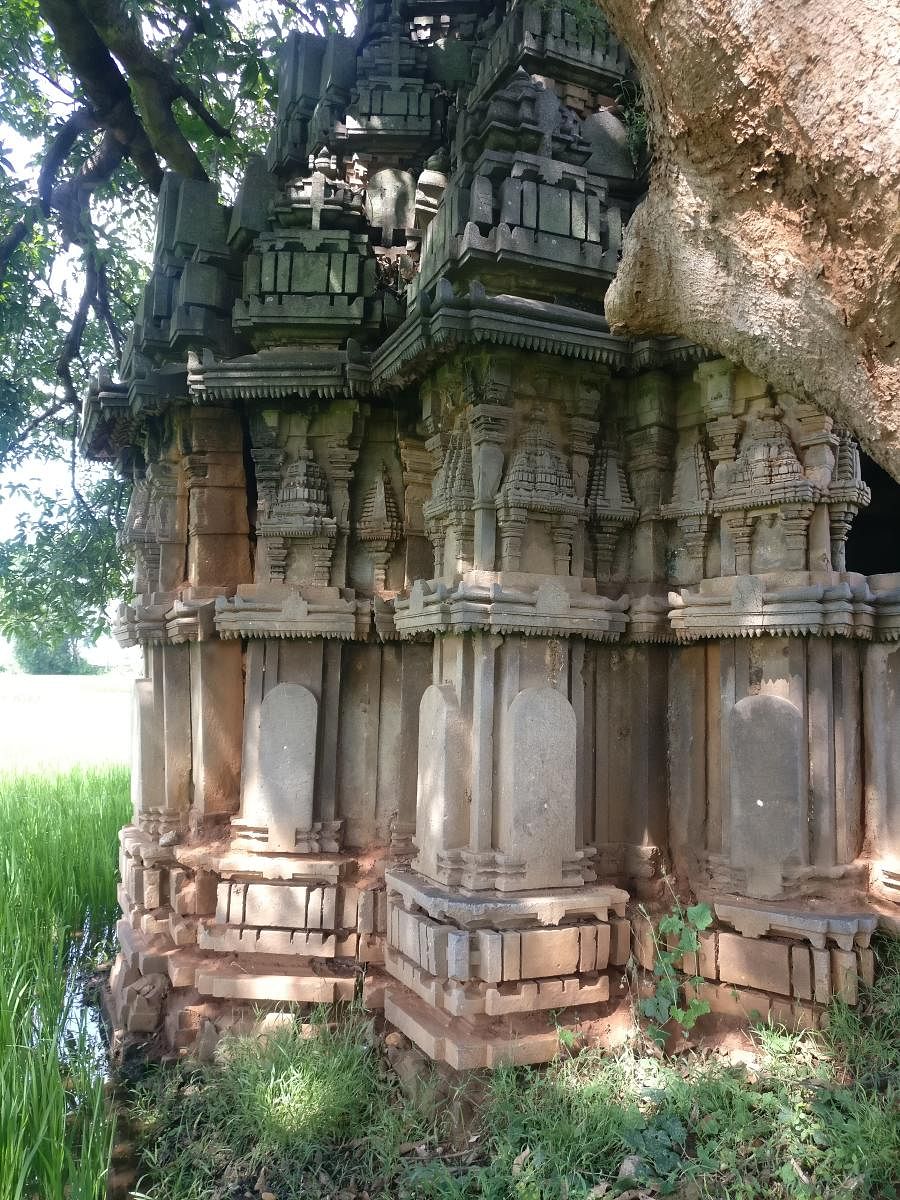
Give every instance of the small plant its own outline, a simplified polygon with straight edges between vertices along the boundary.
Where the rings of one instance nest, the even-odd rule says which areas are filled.
[[[695,954],[699,948],[699,933],[712,923],[713,915],[709,906],[703,903],[685,908],[676,900],[673,910],[660,920],[657,928],[652,925],[655,953],[653,973],[657,982],[653,995],[642,999],[639,1004],[640,1012],[651,1020],[646,1033],[660,1046],[665,1042],[666,1036],[663,1026],[671,1020],[681,1027],[683,1037],[694,1026],[698,1018],[710,1011],[710,1005],[693,994],[684,1006],[680,1003],[682,984],[677,965],[689,954]],[[696,974],[689,981],[695,990],[703,981]],[[647,911],[641,908],[642,915],[650,922]]]
[[[547,12],[557,11],[570,16],[574,19],[578,28],[587,32],[604,48],[608,45],[609,35],[609,28],[606,18],[593,0],[547,0],[541,0],[541,8]]]
[[[635,167],[639,166],[644,155],[648,149],[649,133],[649,120],[640,86],[632,80],[624,79],[617,86],[617,96],[626,130],[626,140],[629,152]]]
[[[567,1051],[570,1056],[574,1054],[583,1040],[580,1032],[562,1024],[560,1020],[563,1010],[553,1010],[549,1014],[551,1022],[557,1034],[560,1046]],[[573,1015],[577,1018],[577,1013],[572,1014],[570,1009],[569,1016]]]

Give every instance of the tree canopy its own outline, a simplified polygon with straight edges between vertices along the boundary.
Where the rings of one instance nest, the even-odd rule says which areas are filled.
[[[115,540],[128,503],[128,483],[76,459],[79,406],[90,375],[117,358],[148,266],[155,197],[167,167],[192,178],[214,179],[227,198],[247,156],[264,148],[277,96],[276,51],[290,28],[339,29],[354,15],[353,0],[126,0],[6,0],[0,35],[0,258],[0,479],[6,503],[27,500],[12,537],[0,543],[0,633],[51,642],[99,631],[107,603],[122,587],[122,567]],[[25,467],[49,463],[66,464],[60,486],[32,490],[22,480]]]

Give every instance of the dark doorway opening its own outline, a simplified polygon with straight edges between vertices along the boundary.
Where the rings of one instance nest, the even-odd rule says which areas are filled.
[[[846,569],[867,575],[900,572],[900,484],[868,456],[861,452],[860,457],[862,478],[871,490],[871,502],[868,507],[860,510],[853,522],[846,546]]]

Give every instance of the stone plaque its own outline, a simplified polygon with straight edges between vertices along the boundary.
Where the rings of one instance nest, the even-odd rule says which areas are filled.
[[[789,862],[801,861],[801,832],[806,822],[807,800],[804,723],[800,710],[788,700],[774,695],[758,695],[741,699],[732,710],[730,728],[731,752],[731,799],[732,807],[731,856],[733,864],[747,871],[747,894],[758,897],[778,896],[781,889],[782,868]]]
[[[268,828],[268,850],[294,852],[297,830],[309,830],[312,824],[314,782],[315,778],[318,704],[312,692],[299,684],[281,683],[270,690],[263,699],[260,712],[259,772],[256,804],[251,818],[254,824]]]

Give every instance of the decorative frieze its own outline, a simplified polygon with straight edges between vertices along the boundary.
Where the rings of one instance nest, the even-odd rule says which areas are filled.
[[[559,1047],[557,1024],[584,1030],[616,1002],[628,957],[652,967],[654,931],[630,899],[656,913],[674,885],[712,903],[717,920],[686,967],[715,1011],[813,1024],[832,993],[851,1001],[873,971],[869,935],[900,895],[900,776],[893,730],[900,691],[900,575],[861,575],[850,528],[871,499],[854,437],[815,406],[678,337],[629,339],[609,332],[602,305],[643,180],[610,97],[632,68],[617,41],[551,4],[456,3],[442,12],[365,1],[355,37],[291,34],[281,54],[277,121],[266,160],[252,159],[232,207],[219,205],[215,185],[166,176],[153,267],[121,362],[122,384],[102,377],[85,398],[81,444],[134,482],[120,543],[135,560],[134,586],[114,624],[122,644],[142,644],[146,675],[136,683],[132,823],[122,835],[120,948],[110,1000],[116,1027],[188,1046],[201,1022],[255,1007],[364,998],[430,1055],[459,1068],[547,1060]]]

